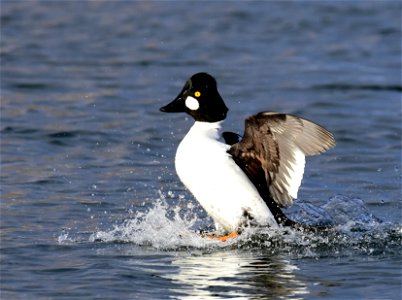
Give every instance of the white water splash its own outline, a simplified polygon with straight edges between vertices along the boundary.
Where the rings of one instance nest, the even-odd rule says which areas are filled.
[[[160,199],[156,200],[154,206],[143,212],[136,212],[131,217],[109,229],[96,231],[85,237],[81,233],[75,242],[121,243],[127,243],[162,250],[200,249],[204,251],[229,247],[244,248],[262,248],[272,252],[290,253],[299,257],[316,257],[322,255],[327,255],[363,252],[369,254],[390,251],[394,252],[400,244],[402,235],[401,224],[393,224],[382,222],[370,213],[362,200],[339,196],[332,197],[321,207],[317,207],[310,204],[299,205],[299,211],[290,216],[300,222],[312,224],[322,222],[333,225],[333,229],[329,231],[306,232],[285,228],[274,229],[270,228],[246,228],[239,237],[223,242],[202,237],[199,232],[199,227],[202,221],[209,223],[209,219],[200,216],[200,211],[191,206],[185,209],[179,205],[168,205],[165,196],[161,195]],[[57,239],[60,244],[72,244],[74,240],[69,232],[64,231]]]
[[[207,238],[203,238],[197,231],[193,229],[194,225],[197,220],[197,215],[181,217],[178,206],[173,211],[169,209],[166,203],[162,200],[158,200],[154,206],[145,213],[141,212],[136,213],[133,217],[123,222],[123,224],[115,225],[113,229],[108,231],[98,231],[90,236],[90,241],[130,243],[143,246],[151,246],[158,249],[176,249],[185,247],[200,248],[207,248],[213,245],[223,245],[222,243]]]

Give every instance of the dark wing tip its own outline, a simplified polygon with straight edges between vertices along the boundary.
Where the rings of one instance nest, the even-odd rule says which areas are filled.
[[[223,139],[224,139],[226,144],[231,145],[233,145],[239,142],[241,137],[241,136],[235,133],[231,132],[223,132],[222,135]]]

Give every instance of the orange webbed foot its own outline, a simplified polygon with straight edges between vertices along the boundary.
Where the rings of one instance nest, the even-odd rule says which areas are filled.
[[[235,238],[235,237],[239,236],[239,232],[238,231],[234,231],[228,234],[229,235],[222,236],[208,235],[204,235],[204,237],[221,241],[225,242],[226,241],[229,239]]]

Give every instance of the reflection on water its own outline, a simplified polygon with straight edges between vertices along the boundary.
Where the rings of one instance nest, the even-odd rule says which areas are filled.
[[[262,297],[302,299],[302,296],[308,293],[307,285],[298,279],[294,273],[297,267],[284,258],[279,256],[264,256],[260,254],[246,253],[233,250],[225,252],[218,252],[193,256],[176,257],[171,263],[178,268],[177,273],[163,275],[164,277],[173,280],[175,284],[180,286],[180,289],[173,288],[172,291],[181,294],[180,299],[216,299],[222,297],[252,297],[258,298]]]

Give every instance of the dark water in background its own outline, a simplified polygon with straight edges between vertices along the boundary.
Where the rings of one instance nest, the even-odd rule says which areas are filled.
[[[217,299],[223,298],[308,299],[401,299],[401,5],[399,1],[240,2],[18,1],[1,1],[1,299],[164,299],[168,298]],[[293,218],[306,222],[325,221],[337,225],[336,232],[315,235],[290,232],[250,231],[237,241],[225,244],[203,239],[191,231],[212,223],[176,177],[173,163],[175,149],[192,122],[183,115],[160,114],[158,108],[174,98],[189,75],[206,70],[217,78],[221,93],[231,111],[224,129],[242,132],[244,117],[262,110],[289,112],[309,118],[332,130],[337,140],[337,147],[324,155],[309,159],[297,206],[287,211]]]

